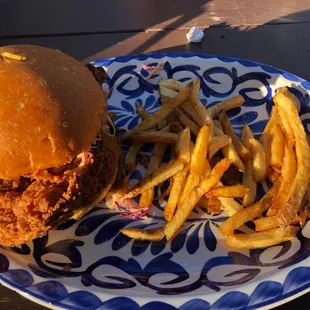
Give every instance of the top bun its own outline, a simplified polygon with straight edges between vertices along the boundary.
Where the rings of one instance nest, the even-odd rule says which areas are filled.
[[[88,149],[98,133],[105,119],[107,104],[106,97],[99,84],[88,69],[74,59],[58,50],[51,49],[30,45],[0,46],[0,179],[14,179],[26,174],[68,163],[79,153]],[[4,56],[4,52],[26,57],[26,60],[15,60]]]

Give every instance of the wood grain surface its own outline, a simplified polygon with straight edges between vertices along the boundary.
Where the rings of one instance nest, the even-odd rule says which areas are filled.
[[[86,61],[116,56],[159,51],[164,52],[182,52],[207,53],[237,57],[265,63],[285,70],[310,80],[310,45],[309,41],[310,25],[310,0],[286,0],[282,1],[260,0],[115,0],[0,0],[0,45],[17,44],[35,44],[60,49],[81,61]],[[0,310],[38,310],[46,308],[33,303],[16,293],[0,285]],[[184,35],[192,25],[204,29],[205,36],[201,44],[188,44]],[[309,309],[310,293],[282,306],[276,310],[288,310],[293,309],[304,310]]]

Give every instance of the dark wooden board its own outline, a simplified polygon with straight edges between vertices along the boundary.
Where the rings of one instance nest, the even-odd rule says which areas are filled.
[[[264,63],[278,67],[300,76],[306,79],[310,80],[310,72],[309,68],[310,60],[310,47],[309,42],[310,24],[303,24],[267,25],[248,28],[244,27],[226,28],[211,28],[205,29],[205,36],[201,44],[188,44],[185,37],[187,31],[183,30],[152,32],[107,34],[101,35],[84,35],[51,37],[8,39],[0,39],[0,45],[24,43],[36,44],[60,49],[81,61],[86,59],[91,60],[122,55],[159,51],[208,53],[238,57],[252,60]]]
[[[157,30],[162,29],[177,29],[198,26],[203,28],[213,25],[221,26],[230,25],[258,25],[268,23],[301,23],[310,21],[310,0],[284,1],[268,1],[246,0],[190,0],[186,1],[174,0],[136,0],[132,1],[124,0],[103,1],[97,0],[6,0],[0,0],[0,37],[7,36],[42,35],[54,35],[58,34],[124,32],[151,29]]]

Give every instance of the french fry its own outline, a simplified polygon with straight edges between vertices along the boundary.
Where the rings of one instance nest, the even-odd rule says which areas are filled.
[[[280,126],[276,125],[274,125],[271,129],[271,149],[270,164],[272,167],[281,168],[283,163],[285,137]]]
[[[223,136],[214,136],[209,142],[209,147],[208,145],[209,150],[208,152],[208,156],[209,162],[212,158],[219,150],[228,145],[231,144],[231,139],[230,137],[226,135],[221,135]]]
[[[231,165],[231,161],[229,159],[225,158],[224,158],[214,166],[209,175],[205,177],[204,178],[199,185],[199,186],[203,191],[205,195],[208,191],[209,191],[216,185],[217,185],[221,178],[225,172],[229,167]]]
[[[235,148],[232,143],[231,143],[226,146],[223,147],[222,150],[223,155],[232,161],[232,164],[238,168],[238,170],[243,172],[245,168],[244,169],[244,165]],[[226,136],[220,128],[216,127],[215,128],[215,136]]]
[[[280,186],[280,180],[278,180],[272,187],[269,192],[268,192],[258,201],[254,204],[246,208],[242,209],[233,215],[223,222],[219,229],[221,233],[225,236],[231,236],[234,234],[234,230],[237,229],[245,223],[252,220],[257,217],[261,215],[271,204],[274,198],[277,194]]]
[[[197,204],[200,199],[203,195],[204,194],[203,190],[198,187],[195,187],[190,193],[190,194],[187,199],[180,204],[171,220],[168,222],[164,228],[164,230],[166,237],[167,241],[169,241],[181,227],[185,222],[194,208]]]
[[[145,230],[136,228],[125,228],[119,231],[123,234],[133,239],[138,240],[143,240],[157,242],[162,240],[165,236],[165,234],[162,228],[158,228]]]
[[[124,196],[124,199],[128,198],[132,198],[140,194],[141,192],[146,191],[154,187],[172,177],[177,173],[183,170],[184,168],[184,164],[179,160],[173,160],[168,163],[168,164],[163,166],[158,169],[153,173],[147,176],[141,181],[132,189]]]
[[[244,164],[245,168],[244,172],[242,176],[242,184],[250,190],[243,196],[242,203],[243,206],[248,206],[253,204],[256,198],[257,184],[254,179],[253,168],[253,162],[251,158],[246,158],[248,159],[244,159]],[[242,130],[241,135],[241,141],[246,148],[248,148],[250,139],[254,138],[253,134],[251,130],[247,124],[245,124]]]
[[[205,124],[204,123],[201,117],[198,113],[195,108],[190,102],[186,101],[181,105],[181,109],[185,111],[193,120],[199,127],[201,127]]]
[[[264,130],[260,137],[260,142],[262,145],[265,151],[266,157],[267,167],[269,167],[270,160],[271,138],[271,129],[274,125],[278,123],[276,108],[277,107],[273,106],[270,116],[270,118],[264,129]]]
[[[249,206],[253,204],[256,198],[257,184],[254,179],[252,168],[252,162],[251,160],[247,160],[246,162],[245,160],[245,170],[242,176],[242,183],[245,187],[249,189],[249,191],[243,196],[242,203],[243,206]]]
[[[146,118],[150,117],[150,114],[137,102],[135,103],[136,109],[136,110],[140,116],[143,120],[148,119]]]
[[[190,172],[186,181],[184,189],[179,200],[180,204],[186,200],[192,189],[194,187],[198,185],[203,177],[209,169],[207,164],[207,160],[206,160],[208,144],[209,136],[210,132],[209,131],[209,126],[203,126],[200,130],[197,137],[195,146],[192,153],[190,165]]]
[[[205,197],[203,196],[198,202],[196,206],[196,207],[205,208],[203,209],[208,209],[209,200]]]
[[[279,191],[279,195],[275,199],[271,206],[268,210],[267,215],[269,216],[276,215],[279,209],[287,203],[290,194],[289,190],[293,184],[295,177],[297,169],[296,157],[294,150],[289,147],[286,141],[284,148],[284,157],[283,164],[281,172],[282,180]]]
[[[194,84],[193,90],[190,96],[190,100],[197,112],[200,116],[202,120],[204,125],[209,125],[210,129],[210,137],[211,139],[214,135],[214,125],[213,118],[209,115],[208,111],[201,101],[200,101],[198,95],[199,97],[200,83],[201,83],[199,78],[197,78]]]
[[[160,87],[164,87],[170,89],[170,90],[179,91],[186,86],[181,82],[176,80],[170,79],[160,79],[158,83]]]
[[[235,200],[232,198],[221,197],[217,197],[218,199],[221,203],[223,209],[227,212],[228,216],[232,216],[233,215],[242,209],[243,209],[241,205]]]
[[[297,172],[292,186],[290,190],[290,197],[287,203],[279,210],[277,215],[279,226],[284,227],[288,226],[295,217],[296,216],[309,183],[310,167],[310,151],[305,131],[298,114],[297,107],[296,109],[297,101],[296,97],[285,88],[281,88],[274,97],[274,102],[277,107],[279,122],[284,131],[290,147],[293,142],[294,147],[295,145],[297,164]],[[293,133],[293,137],[291,137],[291,133]]]
[[[155,143],[172,144],[176,143],[178,140],[178,134],[173,133],[169,132],[155,131],[147,131],[143,132],[135,133],[128,138],[128,141],[130,141],[133,143]]]
[[[273,169],[273,167],[268,167],[267,170],[267,176],[269,180],[273,183],[275,183],[275,181],[279,178],[280,174]]]
[[[170,89],[164,86],[160,86],[159,88],[159,92],[161,97],[173,98],[177,96],[178,94],[178,92]]]
[[[220,212],[222,208],[221,202],[220,201],[217,197],[213,196],[209,198],[208,203],[208,211],[212,213],[220,213]]]
[[[164,228],[167,240],[169,241],[185,222],[188,217],[201,198],[204,194],[206,192],[210,189],[215,185],[216,185],[225,171],[231,163],[228,159],[224,159],[216,165],[212,170],[209,176],[205,177],[199,185],[193,188],[187,198],[180,203],[172,219],[168,222]]]
[[[162,162],[164,155],[166,151],[167,145],[163,144],[155,144],[154,147],[153,151],[147,170],[147,175],[149,175],[155,172],[160,166]],[[150,189],[141,193],[141,198],[140,196],[139,204],[141,208],[147,208],[151,206],[154,198],[154,187]]]
[[[176,153],[179,159],[180,160],[185,164],[189,163],[191,158],[190,141],[190,132],[189,128],[185,128],[187,129],[182,130],[177,141],[176,148]]]
[[[228,186],[220,186],[213,189],[206,194],[207,199],[208,198],[214,197],[218,197],[237,198],[242,197],[250,190],[243,185],[239,184],[240,185]]]
[[[176,109],[176,113],[177,117],[180,122],[184,127],[188,127],[193,135],[197,136],[199,131],[199,129],[198,125],[187,117],[180,109]]]
[[[298,228],[293,226],[289,226],[284,229],[278,228],[272,229],[268,231],[258,232],[250,234],[238,234],[233,236],[229,236],[227,239],[226,244],[231,247],[235,248],[244,249],[255,249],[264,248],[281,243],[282,242],[294,239],[296,235]]]
[[[190,164],[190,172],[192,173],[196,173],[200,175],[203,175],[204,171],[204,166],[203,164],[206,160],[208,148],[208,144],[210,133],[210,126],[203,126],[200,130],[198,134],[193,152]]]
[[[126,140],[128,138],[134,134],[152,128],[152,126],[157,125],[161,120],[166,118],[173,110],[179,106],[188,98],[192,91],[193,85],[192,83],[189,83],[186,87],[182,89],[178,95],[165,104],[162,108],[157,111],[151,116],[143,121],[133,128],[125,133],[122,137],[122,141]]]
[[[225,100],[214,105],[208,108],[208,111],[212,118],[215,118],[219,114],[221,110],[226,111],[230,110],[234,108],[239,107],[245,102],[244,98],[242,96],[238,95],[238,96],[233,97]]]
[[[148,190],[141,193],[141,196],[139,202],[139,206],[142,208],[148,208],[152,205],[154,198],[155,193],[154,188],[152,188]]]
[[[244,160],[251,158],[251,154],[250,152],[245,146],[238,138],[235,133],[231,124],[225,112],[221,111],[218,116],[220,122],[223,128],[225,134],[229,135],[230,136],[232,140],[232,144],[233,144],[240,157]]]
[[[125,167],[126,171],[131,172],[133,172],[136,168],[136,159],[139,152],[143,145],[143,143],[137,143],[131,145],[126,155],[125,160]]]
[[[254,138],[253,134],[247,123],[245,123],[245,125],[243,127],[241,134],[241,141],[246,148],[249,149],[249,143],[250,139]]]
[[[272,229],[278,227],[278,222],[276,216],[266,216],[268,217],[263,217],[254,221],[255,226],[255,230],[258,231],[263,231]]]
[[[176,174],[173,178],[173,182],[169,198],[166,205],[163,215],[165,219],[165,220],[169,222],[172,218],[173,216],[180,197],[185,184],[187,175],[189,170],[189,166],[188,165],[185,169],[180,172]]]
[[[249,150],[251,151],[253,160],[252,163],[252,168],[254,180],[257,182],[261,182],[266,178],[267,170],[267,166],[266,155],[264,149],[259,141],[253,138],[252,137],[249,141]]]

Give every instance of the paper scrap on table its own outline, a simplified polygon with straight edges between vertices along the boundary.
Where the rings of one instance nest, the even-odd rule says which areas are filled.
[[[198,28],[196,27],[192,27],[186,35],[187,40],[192,43],[197,43],[201,42],[201,41],[204,36],[204,32]]]

